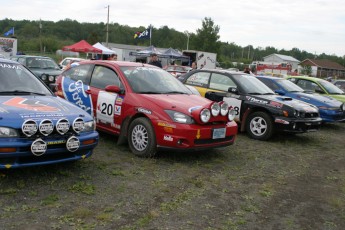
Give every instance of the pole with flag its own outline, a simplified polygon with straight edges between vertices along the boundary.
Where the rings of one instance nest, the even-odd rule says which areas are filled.
[[[14,35],[14,28],[13,26],[10,30],[5,33],[4,32],[4,36]]]
[[[148,25],[150,26],[145,30],[141,32],[136,32],[134,35],[134,39],[150,39],[150,44],[151,46],[152,30],[152,25]]]

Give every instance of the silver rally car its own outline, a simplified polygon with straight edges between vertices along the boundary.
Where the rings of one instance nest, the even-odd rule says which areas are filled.
[[[92,155],[92,152],[98,143],[99,135],[95,128],[95,123],[93,117],[88,113],[66,101],[54,95],[46,85],[39,78],[34,75],[24,66],[16,62],[0,58],[0,169],[41,165],[78,160],[86,158]]]

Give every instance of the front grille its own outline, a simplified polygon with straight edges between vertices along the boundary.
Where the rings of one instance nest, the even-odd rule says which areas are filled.
[[[194,140],[194,144],[197,145],[202,145],[211,144],[224,142],[233,140],[234,136],[228,136],[228,137],[217,139],[198,139]]]
[[[311,113],[308,112],[304,113],[300,113],[300,117],[305,118],[315,118],[319,117],[319,113]]]

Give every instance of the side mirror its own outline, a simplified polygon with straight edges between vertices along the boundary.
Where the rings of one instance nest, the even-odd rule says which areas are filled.
[[[113,85],[108,85],[105,87],[105,91],[110,92],[121,94],[124,94],[124,90],[122,90],[119,86]]]
[[[276,93],[283,96],[284,94],[285,96],[285,92],[283,90],[277,89],[279,90],[275,90],[275,94]]]
[[[234,94],[238,94],[238,91],[237,87],[229,87],[228,90],[228,92]]]

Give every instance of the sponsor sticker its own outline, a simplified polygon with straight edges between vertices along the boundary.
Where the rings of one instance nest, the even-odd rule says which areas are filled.
[[[144,108],[138,108],[137,111],[140,112],[147,114],[151,114],[153,113],[149,110]]]
[[[97,105],[96,114],[97,121],[101,121],[103,123],[108,123],[111,125],[115,124],[114,123],[114,114],[119,115],[121,114],[121,106],[119,112],[117,107],[115,104],[116,98],[117,100],[118,95],[114,93],[104,92],[106,91],[100,91],[98,95],[97,101]]]
[[[172,142],[173,141],[173,137],[169,135],[164,135],[164,138],[162,138],[166,141],[168,141]]]

